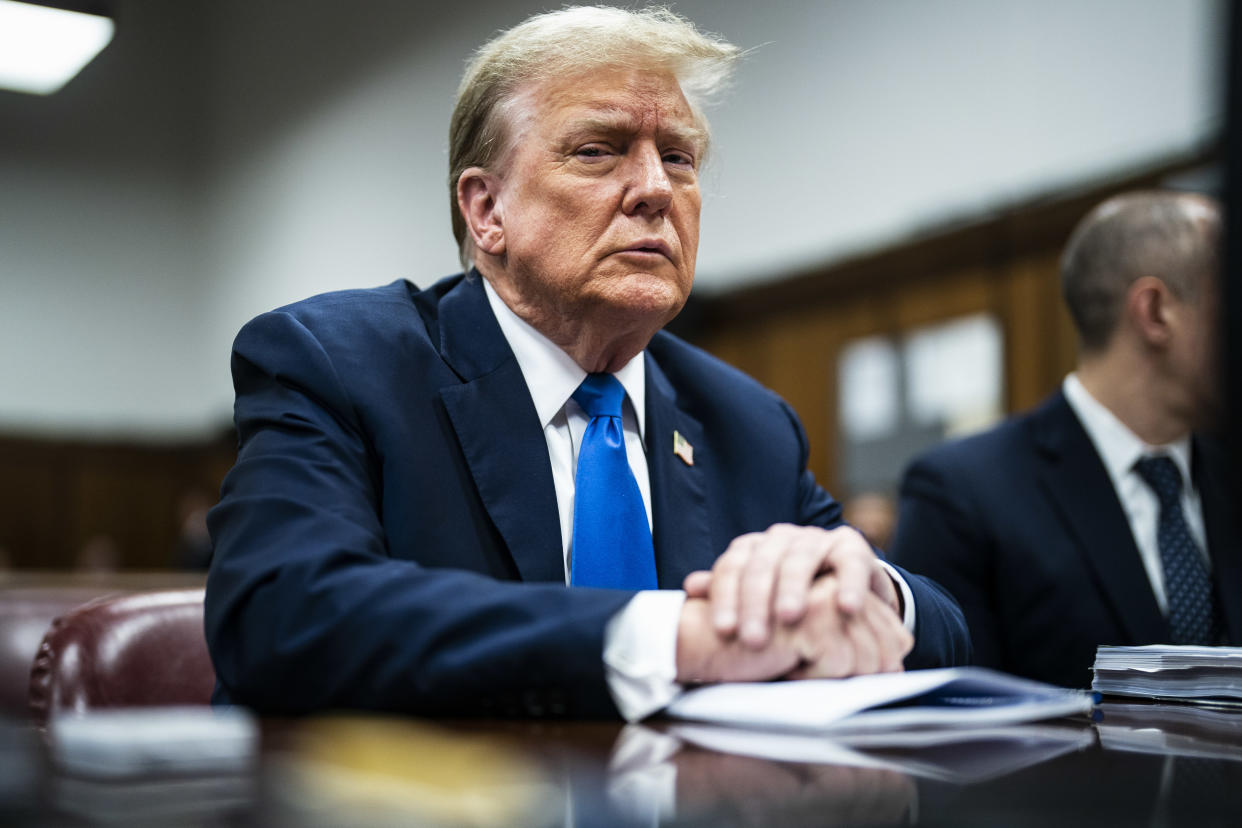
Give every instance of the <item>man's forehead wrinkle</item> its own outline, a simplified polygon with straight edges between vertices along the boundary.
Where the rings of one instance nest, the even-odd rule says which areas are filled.
[[[565,124],[569,130],[577,131],[630,132],[638,128],[643,119],[628,108],[617,106],[600,105],[587,108],[583,111],[572,114]]]
[[[661,109],[654,112],[649,108],[601,104],[590,107],[587,111],[573,115],[564,123],[564,132],[568,135],[596,132],[606,134],[633,134],[641,131],[654,121],[653,131],[659,138],[672,140],[679,143],[688,142],[698,146],[704,144],[705,132],[688,117],[683,117],[681,113],[669,113]]]

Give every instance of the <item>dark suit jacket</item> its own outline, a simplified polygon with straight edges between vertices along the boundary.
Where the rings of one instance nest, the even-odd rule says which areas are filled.
[[[938,580],[961,602],[971,632],[976,663],[1066,686],[1088,687],[1097,644],[1135,645],[1167,642],[1168,624],[1159,610],[1127,520],[1104,465],[1062,393],[1057,393],[1032,412],[1011,420],[986,433],[938,447],[911,464],[902,486],[897,533],[890,556],[893,560]],[[1232,642],[1242,642],[1242,551],[1238,527],[1230,513],[1220,456],[1195,440],[1192,465],[1202,503],[1217,592]]]
[[[565,587],[558,511],[544,435],[523,376],[487,302],[480,278],[456,276],[421,292],[409,283],[322,295],[261,316],[242,328],[232,357],[240,453],[209,521],[215,549],[206,598],[206,633],[220,683],[216,698],[270,711],[301,711],[339,707],[446,713],[614,716],[601,658],[605,626],[633,593]],[[840,507],[806,471],[807,445],[800,424],[787,404],[740,373],[663,332],[647,350],[647,439],[656,563],[661,588],[678,588],[687,572],[709,566],[734,536],[782,521],[830,526],[840,523]],[[918,616],[917,644],[910,666],[963,663],[969,648],[960,611],[941,589],[911,577]],[[672,453],[675,428],[695,447],[693,467]]]

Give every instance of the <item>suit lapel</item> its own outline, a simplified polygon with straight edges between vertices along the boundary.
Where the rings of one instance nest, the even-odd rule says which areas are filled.
[[[1102,593],[1132,641],[1146,643],[1165,641],[1168,637],[1167,623],[1158,607],[1131,530],[1108,474],[1088,436],[1062,394],[1058,394],[1031,418],[1031,426],[1040,454],[1040,483],[1062,516],[1080,550],[1095,573]]]
[[[441,356],[462,379],[462,384],[443,388],[440,393],[483,504],[505,542],[523,581],[565,581],[557,504],[546,442],[523,375],[489,307],[480,276],[476,273],[453,288],[439,304]]]
[[[1242,645],[1242,540],[1229,503],[1229,481],[1226,476],[1222,453],[1198,438],[1192,442],[1193,452],[1192,467],[1201,502],[1208,550],[1211,558],[1218,605],[1222,611],[1230,645]]]
[[[648,351],[646,356],[646,442],[652,501],[653,536],[659,587],[663,589],[677,589],[688,572],[711,565],[712,533],[708,519],[703,467],[712,460],[704,454],[708,447],[700,422],[677,406],[675,390]],[[695,449],[695,465],[689,465],[673,453],[675,430]]]

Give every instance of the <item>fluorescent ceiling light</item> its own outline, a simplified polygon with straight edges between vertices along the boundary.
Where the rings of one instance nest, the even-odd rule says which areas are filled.
[[[110,42],[114,29],[113,21],[106,17],[51,8],[13,0],[0,0],[0,87],[23,92],[46,95],[57,91],[71,79]]]

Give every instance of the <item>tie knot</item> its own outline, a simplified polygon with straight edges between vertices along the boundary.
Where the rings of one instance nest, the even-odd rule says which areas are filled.
[[[625,396],[625,389],[615,377],[607,373],[590,373],[571,396],[591,418],[603,416],[621,417],[622,402]]]
[[[1156,495],[1162,506],[1168,504],[1176,503],[1180,496],[1183,482],[1181,474],[1173,460],[1166,456],[1148,456],[1136,461],[1134,468]]]

